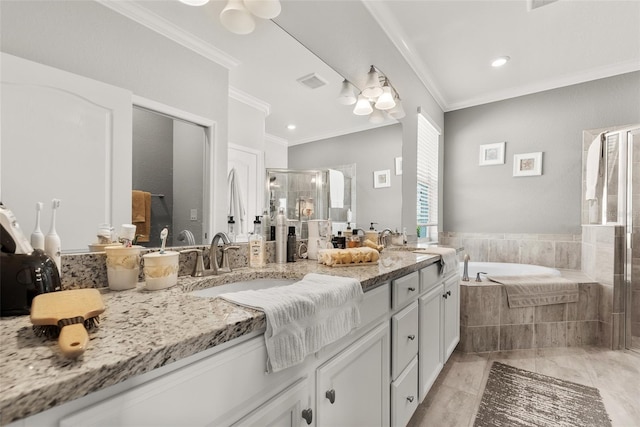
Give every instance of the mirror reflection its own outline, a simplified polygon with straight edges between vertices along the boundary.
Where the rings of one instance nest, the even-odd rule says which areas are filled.
[[[165,226],[170,230],[166,245],[177,246],[203,244],[204,227],[203,220],[204,180],[203,165],[205,141],[204,129],[198,125],[180,120],[135,106],[133,110],[132,155],[133,170],[132,175],[132,222],[137,228],[136,233],[140,236],[136,243],[148,247],[160,247],[160,232]]]

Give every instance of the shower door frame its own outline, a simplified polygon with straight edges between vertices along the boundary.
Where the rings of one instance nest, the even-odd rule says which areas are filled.
[[[624,225],[625,227],[625,239],[624,282],[625,288],[623,293],[624,297],[624,348],[630,350],[635,349],[632,344],[632,316],[633,294],[633,235],[634,223],[633,184],[634,142],[640,144],[640,127],[631,127],[618,132],[625,134],[626,138],[619,139],[626,145],[626,194],[624,206],[626,216]]]

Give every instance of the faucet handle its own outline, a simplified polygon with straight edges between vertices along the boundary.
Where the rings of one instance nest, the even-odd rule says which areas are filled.
[[[187,254],[195,252],[197,255],[196,260],[192,274],[192,277],[202,277],[203,275],[204,269],[203,254],[201,249],[192,248],[194,249],[188,249],[179,251],[182,254]]]
[[[235,250],[240,249],[240,247],[236,245],[223,245],[221,249],[222,251],[222,265],[221,270],[229,272],[233,271],[232,270],[229,263],[229,258],[228,253],[227,255],[228,250],[232,249]]]
[[[481,274],[485,274],[485,275],[489,273],[483,272],[478,272],[475,280],[477,282],[482,282],[482,280],[480,276]]]

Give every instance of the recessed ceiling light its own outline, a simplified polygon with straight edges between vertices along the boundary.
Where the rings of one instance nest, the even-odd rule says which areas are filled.
[[[493,60],[491,64],[494,67],[500,67],[506,64],[510,59],[510,57],[508,56],[501,56],[503,57],[499,57]]]
[[[287,127],[287,129],[291,130],[295,130],[296,129],[296,125],[294,124],[288,124]]]

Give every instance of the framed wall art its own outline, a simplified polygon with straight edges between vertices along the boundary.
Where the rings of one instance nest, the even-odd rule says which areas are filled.
[[[501,143],[485,144],[480,146],[479,159],[479,165],[481,166],[505,164],[505,142],[499,142]]]
[[[379,188],[390,187],[390,170],[383,170],[379,171],[374,171],[374,188]]]
[[[537,176],[542,175],[542,152],[533,152],[535,153],[517,154],[514,155],[514,164],[513,175],[514,177],[531,176]]]

